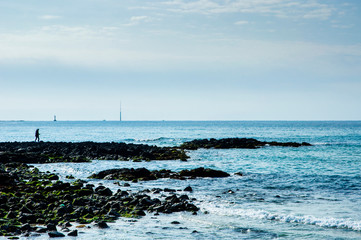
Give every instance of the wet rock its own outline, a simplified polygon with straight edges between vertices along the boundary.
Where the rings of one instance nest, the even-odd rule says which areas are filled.
[[[100,186],[96,188],[95,191],[98,194],[104,196],[112,196],[113,194],[111,190],[110,189],[103,186]]]
[[[177,192],[175,191],[177,190],[173,189],[166,188],[162,191],[167,192]]]
[[[70,232],[70,229],[66,227],[65,227],[61,229],[62,232],[66,232],[66,233]]]
[[[59,177],[57,175],[53,174],[51,175],[50,175],[48,179],[51,180],[59,180]]]
[[[20,228],[22,232],[26,232],[31,230],[32,228],[29,223],[22,225]]]
[[[146,216],[146,213],[142,210],[135,210],[134,213],[134,215],[139,216]]]
[[[95,226],[102,229],[109,228],[109,227],[106,222],[102,221],[101,221],[97,223],[96,222]]]
[[[178,173],[163,169],[158,171],[159,170],[150,171],[144,168],[140,168],[136,169],[132,168],[131,169],[127,168],[122,168],[118,169],[111,169],[102,171],[98,173],[92,174],[89,178],[112,180],[124,180],[136,182],[141,180],[145,181],[154,180],[161,178],[170,178],[175,179],[184,180],[188,178],[207,177],[226,177],[231,176],[227,173],[219,170],[215,170],[207,168],[200,168],[189,170],[183,170]],[[168,192],[176,192],[176,190],[174,189],[165,188],[163,191]],[[191,190],[191,188],[186,188],[187,190]]]
[[[51,231],[56,232],[57,230],[56,225],[53,223],[49,223],[48,225],[47,223],[46,229],[47,227],[47,231]]]
[[[182,201],[187,200],[189,200],[189,199],[188,195],[182,195],[178,198]]]
[[[71,236],[75,236],[73,237],[78,236],[78,230],[74,230],[70,232],[66,235]]]
[[[0,172],[0,187],[3,186],[5,186],[14,185],[16,181],[15,180],[13,176],[12,176],[8,173],[4,172]]]
[[[191,186],[188,186],[182,191],[193,192],[193,190]]]
[[[14,211],[10,210],[6,216],[6,218],[11,219],[17,217],[17,215]]]
[[[19,222],[24,223],[36,223],[37,217],[36,215],[29,213],[22,213],[22,211],[19,215],[18,220]]]
[[[40,233],[44,233],[48,231],[48,229],[44,227],[37,227],[35,231],[35,232]]]
[[[152,180],[156,179],[154,175],[152,175],[150,171],[144,168],[140,168],[136,169],[132,168],[122,168],[118,169],[111,169],[99,172],[99,173],[91,175],[90,178],[104,179],[108,180],[109,179],[126,180],[129,181],[141,179],[148,180]]]
[[[179,174],[181,175],[179,176],[196,177],[208,177],[215,178],[222,177],[226,177],[231,176],[227,173],[219,170],[208,169],[210,168],[206,168],[200,167],[202,168],[199,168],[191,170],[182,170]]]
[[[55,231],[51,231],[53,232],[48,232],[48,234],[50,238],[65,237],[65,235],[63,233]]]

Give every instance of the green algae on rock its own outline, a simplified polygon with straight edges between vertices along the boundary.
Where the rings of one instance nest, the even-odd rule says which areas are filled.
[[[180,211],[188,211],[195,212],[199,209],[186,198],[172,194],[164,199],[152,198],[143,192],[133,192],[123,191],[119,189],[115,194],[108,188],[101,186],[96,187],[81,180],[76,180],[72,183],[59,181],[51,174],[42,173],[37,169],[21,163],[12,163],[10,164],[0,164],[0,173],[4,176],[6,175],[8,179],[12,179],[12,184],[8,185],[0,185],[0,236],[12,236],[31,231],[35,231],[39,228],[33,225],[56,224],[68,222],[76,222],[86,224],[93,222],[108,221],[113,221],[120,217],[140,217],[145,215],[145,212],[157,212],[170,213]]]

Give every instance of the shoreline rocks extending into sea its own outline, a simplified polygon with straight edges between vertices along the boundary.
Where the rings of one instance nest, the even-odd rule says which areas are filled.
[[[194,150],[201,148],[205,148],[208,149],[213,148],[218,149],[241,148],[250,149],[254,149],[267,146],[295,147],[308,146],[313,146],[309,143],[305,142],[300,143],[294,142],[279,142],[273,141],[269,142],[265,141],[259,141],[255,139],[251,138],[230,138],[216,139],[212,138],[210,139],[197,139],[181,144],[179,148],[181,149]]]
[[[254,149],[267,146],[297,147],[306,146],[311,146],[311,144],[305,142],[301,143],[291,142],[264,142],[249,138],[226,138],[222,139],[198,139],[183,143],[178,147],[162,147],[139,144],[131,144],[110,142],[106,143],[86,142],[76,142],[78,143],[65,142],[0,142],[0,163],[14,162],[31,163],[71,162],[84,162],[97,159],[100,160],[121,160],[125,161],[130,160],[136,161],[165,160],[185,160],[189,158],[184,150],[195,150],[201,148],[214,148],[218,149],[237,148],[243,148]]]
[[[178,149],[171,147],[162,147],[139,144],[132,144],[109,142],[111,143],[81,142],[76,143],[66,142],[2,142],[0,145],[0,162],[4,163],[9,162],[38,163],[63,162],[84,162],[96,159],[103,160],[121,160],[125,161],[130,160],[136,161],[145,160],[186,160],[188,157],[182,149]]]

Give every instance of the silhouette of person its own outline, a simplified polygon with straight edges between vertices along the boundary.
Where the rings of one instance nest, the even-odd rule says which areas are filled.
[[[40,136],[39,129],[36,129],[35,134],[35,142],[38,141],[39,143],[40,139]]]

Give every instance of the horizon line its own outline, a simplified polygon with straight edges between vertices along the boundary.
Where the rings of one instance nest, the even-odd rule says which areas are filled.
[[[340,119],[342,120],[329,119],[309,120],[286,120],[282,119],[276,120],[260,120],[254,119],[256,120],[121,120],[123,121],[115,120],[56,120],[58,121],[50,120],[0,120],[0,122],[166,122],[217,122],[237,122],[256,121],[260,122],[265,121],[269,122],[271,121],[278,122],[276,121],[291,122],[295,122],[310,121],[308,122],[317,121],[334,121],[332,122],[339,121],[361,121],[361,118],[360,120]]]

